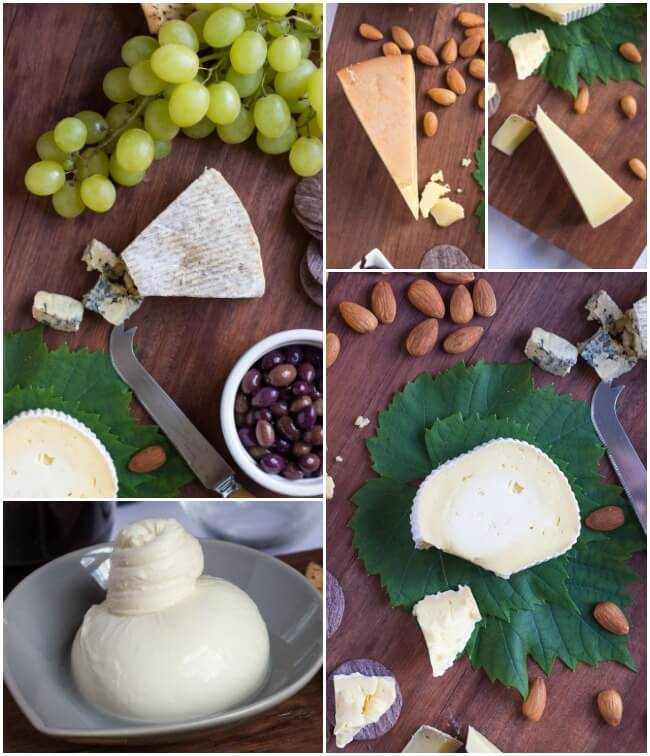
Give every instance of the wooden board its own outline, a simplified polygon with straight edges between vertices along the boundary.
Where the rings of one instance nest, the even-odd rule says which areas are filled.
[[[345,66],[380,55],[382,43],[365,40],[357,33],[360,22],[370,23],[380,29],[388,41],[393,24],[407,28],[417,44],[428,44],[437,52],[452,35],[459,42],[463,39],[462,28],[453,20],[460,10],[469,10],[484,15],[483,4],[446,5],[442,4],[341,4],[338,8],[327,51],[327,253],[329,268],[350,268],[374,247],[380,248],[396,268],[417,268],[424,253],[437,244],[457,245],[477,264],[483,266],[485,238],[480,234],[478,220],[473,214],[483,195],[472,174],[476,168],[473,158],[484,129],[484,113],[477,107],[476,100],[482,83],[467,75],[468,60],[459,59],[455,66],[465,78],[468,90],[453,106],[446,108],[435,104],[425,93],[432,87],[445,87],[446,65],[428,67],[416,62],[418,157],[419,186],[421,191],[433,173],[441,169],[452,188],[451,198],[465,206],[465,219],[447,228],[439,228],[431,218],[415,221],[347,101],[335,72]],[[423,134],[422,120],[426,111],[434,111],[439,117],[438,133],[430,139]],[[462,158],[472,158],[472,165],[466,168],[461,166]]]
[[[4,322],[6,331],[32,328],[31,305],[35,290],[43,289],[79,297],[93,286],[98,274],[87,273],[79,258],[87,241],[94,236],[119,252],[208,165],[221,171],[245,204],[260,240],[267,284],[265,297],[255,300],[148,299],[128,324],[138,326],[136,340],[141,361],[193,422],[221,453],[229,459],[218,424],[220,391],[233,364],[247,348],[269,334],[291,328],[322,328],[322,312],[303,293],[299,279],[299,265],[308,243],[308,235],[290,213],[296,179],[288,166],[287,156],[269,157],[257,151],[253,139],[241,147],[222,144],[215,135],[199,142],[181,136],[174,140],[172,155],[152,165],[143,184],[119,191],[115,208],[103,215],[86,212],[73,221],[57,217],[48,199],[29,196],[22,182],[27,167],[37,159],[34,145],[39,135],[52,127],[58,119],[85,109],[107,110],[110,105],[102,94],[101,83],[105,72],[120,63],[120,46],[132,35],[146,33],[146,24],[138,4],[27,5],[4,6],[6,113],[4,136],[11,153],[4,172]],[[89,312],[79,333],[68,335],[49,330],[45,336],[51,349],[66,342],[73,349],[107,350],[111,325]],[[185,496],[207,497],[215,495],[195,482],[182,491]],[[270,494],[241,476],[243,484],[257,496]],[[34,29],[38,28],[38,44],[34,44]]]
[[[322,747],[322,676],[319,672],[303,689],[286,701],[261,716],[230,727],[194,737],[180,743],[155,745],[151,746],[138,744],[137,751],[143,753],[166,752],[252,752],[319,752]],[[5,686],[3,715],[4,719],[4,752],[48,753],[71,752],[106,752],[106,747],[70,743],[49,738],[36,731],[22,713]],[[308,563],[312,561],[323,564],[323,550],[313,550],[279,557],[283,561],[303,573]],[[131,751],[137,749],[112,747],[112,751]]]
[[[610,82],[606,85],[596,80],[590,88],[590,105],[586,114],[580,115],[573,110],[573,98],[570,93],[554,88],[540,76],[532,76],[522,81],[517,81],[512,54],[506,45],[491,40],[488,51],[489,79],[497,84],[501,97],[500,109],[488,121],[489,142],[509,114],[516,113],[530,118],[539,104],[549,117],[585,150],[634,200],[623,212],[597,229],[592,229],[539,133],[535,132],[509,157],[492,147],[488,146],[489,180],[489,204],[515,221],[594,268],[632,268],[646,244],[647,230],[646,183],[635,177],[626,165],[635,156],[647,164],[647,89],[634,82]],[[632,121],[623,115],[618,104],[621,96],[633,94],[638,102],[638,114]]]
[[[352,658],[369,657],[384,663],[397,677],[405,700],[398,724],[381,739],[352,744],[345,750],[360,752],[400,752],[420,724],[433,725],[464,738],[470,723],[505,752],[636,752],[645,750],[646,682],[646,587],[643,580],[628,587],[635,602],[631,609],[631,654],[640,671],[636,674],[616,663],[605,663],[593,669],[580,663],[572,673],[557,660],[547,681],[548,705],[541,724],[526,722],[520,715],[521,698],[517,692],[489,682],[484,673],[474,672],[465,657],[459,661],[442,677],[433,679],[422,634],[412,616],[400,609],[392,609],[377,577],[368,577],[352,546],[352,531],[346,526],[354,510],[351,497],[373,473],[364,441],[375,432],[377,413],[388,405],[392,395],[424,370],[436,374],[460,360],[437,347],[430,355],[418,359],[407,357],[403,345],[408,330],[423,317],[406,300],[406,287],[415,279],[407,274],[389,274],[398,303],[397,321],[363,337],[351,332],[342,322],[335,308],[346,299],[366,304],[370,290],[381,273],[331,274],[328,283],[327,329],[341,336],[341,354],[328,373],[328,469],[335,481],[335,498],[327,503],[327,568],[340,580],[347,599],[344,620],[339,630],[327,643],[327,671]],[[584,273],[526,274],[497,273],[485,275],[495,289],[499,310],[494,319],[480,323],[487,329],[477,347],[464,355],[465,361],[522,361],[524,344],[533,326],[541,325],[574,341],[588,337],[596,328],[586,320],[583,304],[593,291],[603,287],[625,308],[645,293],[645,275]],[[620,418],[642,460],[646,453],[646,364],[642,363],[619,381],[627,386],[620,400]],[[534,379],[537,386],[555,383],[557,391],[588,402],[598,381],[595,372],[583,361],[562,380],[535,368]],[[624,723],[614,732],[599,719],[593,699],[604,686],[618,688],[625,702]],[[636,555],[630,565],[642,578],[646,573],[645,554]],[[372,421],[364,430],[354,427],[354,419],[361,414]],[[603,460],[602,471],[607,481],[616,482],[610,464]],[[441,340],[453,326],[445,321],[441,325]],[[441,293],[448,303],[451,287],[440,286]],[[337,750],[328,731],[328,751]],[[539,675],[540,671],[531,661],[529,673]]]

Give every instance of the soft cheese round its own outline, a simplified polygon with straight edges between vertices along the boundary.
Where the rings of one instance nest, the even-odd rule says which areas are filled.
[[[117,495],[118,487],[118,478],[112,458],[102,443],[89,428],[69,415],[53,410],[43,409],[23,412],[11,419],[4,427],[4,493],[6,498],[48,498],[55,499],[78,498],[111,498]]]

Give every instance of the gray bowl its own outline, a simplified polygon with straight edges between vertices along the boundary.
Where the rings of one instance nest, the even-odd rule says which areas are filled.
[[[307,684],[322,665],[322,597],[300,573],[277,559],[241,545],[212,540],[201,540],[205,558],[205,574],[225,578],[246,591],[256,603],[268,627],[271,641],[271,673],[266,685],[246,704],[216,715],[175,723],[136,723],[115,718],[97,711],[80,697],[71,675],[70,652],[72,641],[87,609],[93,604],[103,602],[112,546],[108,544],[79,550],[54,560],[32,573],[17,586],[4,602],[4,672],[5,682],[21,710],[37,730],[47,735],[75,741],[103,744],[145,742],[172,742],[236,723],[258,715],[291,697]]]

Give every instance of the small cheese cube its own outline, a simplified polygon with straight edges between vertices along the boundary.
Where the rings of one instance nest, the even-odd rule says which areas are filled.
[[[636,364],[637,358],[627,354],[623,345],[613,339],[604,328],[600,328],[590,339],[577,345],[580,356],[594,368],[602,381],[610,382],[631,370]]]
[[[608,293],[603,290],[598,290],[590,297],[585,306],[589,314],[587,320],[597,320],[606,330],[611,331],[617,322],[623,317],[623,313]]]
[[[525,347],[525,355],[540,368],[552,374],[559,376],[566,376],[577,362],[578,352],[575,346],[563,338],[538,327],[533,329]]]
[[[95,239],[92,239],[86,246],[82,254],[82,260],[86,265],[88,271],[96,271],[102,274],[111,281],[117,282],[124,276],[125,270],[125,266],[122,260],[105,244]]]
[[[520,80],[526,79],[536,71],[542,63],[551,49],[544,31],[539,29],[534,32],[520,34],[513,37],[509,40],[508,45],[513,55],[516,68],[517,78]]]
[[[96,312],[113,325],[120,325],[125,321],[141,306],[143,298],[129,293],[125,286],[112,282],[102,274],[92,290],[83,296],[83,303],[86,309]]]
[[[512,156],[516,150],[536,128],[535,123],[516,114],[511,114],[504,122],[495,134],[491,142],[492,146],[507,155]]]
[[[82,303],[75,299],[64,295],[48,293],[42,290],[35,293],[32,309],[32,315],[35,320],[57,330],[68,332],[77,332],[82,322],[84,311]]]

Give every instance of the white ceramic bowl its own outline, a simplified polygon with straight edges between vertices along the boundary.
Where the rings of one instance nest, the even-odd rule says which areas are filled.
[[[244,376],[256,361],[271,351],[289,346],[301,344],[323,348],[323,336],[321,331],[309,329],[295,329],[276,333],[261,340],[245,352],[234,365],[226,381],[222,392],[220,408],[220,420],[225,442],[238,467],[250,478],[268,490],[286,496],[303,498],[308,497],[319,497],[323,495],[323,476],[293,481],[278,475],[271,475],[262,470],[244,447],[239,437],[235,422],[234,404],[238,389]]]

